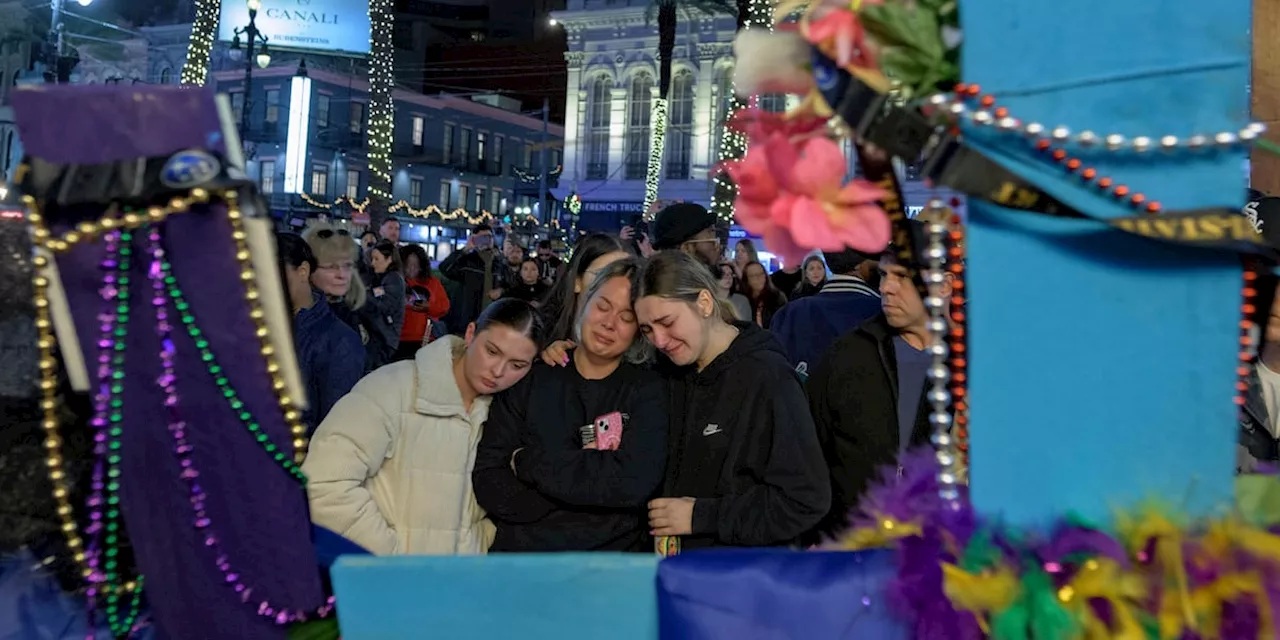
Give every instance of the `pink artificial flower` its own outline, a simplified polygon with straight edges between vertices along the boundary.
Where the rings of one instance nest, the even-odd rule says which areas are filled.
[[[828,119],[811,114],[787,114],[771,112],[755,107],[748,107],[735,112],[727,125],[732,129],[745,135],[751,140],[764,140],[774,133],[779,133],[789,139],[799,136],[806,136],[821,130],[827,126]]]
[[[833,9],[819,12],[808,20],[804,29],[807,40],[816,46],[829,44],[831,56],[840,67],[854,66],[864,68],[877,68],[877,63],[871,43],[867,40],[867,34],[856,13],[845,9]]]
[[[877,201],[887,194],[864,180],[843,181],[847,162],[838,145],[832,140],[821,137],[808,138],[796,143],[776,131],[766,139],[753,144],[743,159],[725,164],[725,168],[739,188],[735,208],[738,221],[748,231],[761,237],[768,247],[789,263],[799,262],[810,249],[837,251],[847,247],[870,253],[879,252],[889,243],[891,225]]]

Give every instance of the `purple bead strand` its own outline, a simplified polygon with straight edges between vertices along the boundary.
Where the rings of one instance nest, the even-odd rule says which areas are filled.
[[[149,251],[151,262],[148,271],[155,293],[153,300],[157,316],[157,329],[162,345],[161,353],[162,373],[158,383],[165,394],[165,406],[169,415],[169,432],[174,442],[174,452],[181,468],[180,477],[187,484],[193,515],[193,524],[211,553],[224,582],[236,592],[244,603],[253,604],[253,588],[247,586],[232,566],[214,530],[212,520],[206,508],[207,495],[198,482],[200,475],[193,457],[194,447],[186,438],[187,425],[181,418],[179,412],[180,399],[176,387],[175,347],[172,338],[173,325],[168,321],[164,262],[165,256],[158,227],[152,226],[149,233]],[[302,610],[290,611],[273,605],[265,598],[257,602],[257,614],[279,625],[306,621],[310,616]],[[314,617],[324,618],[332,614],[335,599],[331,596],[314,613]]]
[[[86,594],[88,629],[87,633],[90,640],[94,635],[94,620],[98,587],[106,579],[100,569],[101,539],[105,481],[106,434],[108,403],[110,397],[111,349],[115,314],[111,311],[115,303],[117,278],[115,271],[118,266],[119,231],[104,235],[104,256],[99,265],[103,275],[99,293],[105,304],[98,318],[100,325],[96,379],[98,390],[94,397],[94,412],[90,422],[94,435],[93,453],[95,460],[91,482],[91,492],[86,502],[89,523],[85,530],[89,537],[85,555],[89,571],[85,578],[89,584]]]

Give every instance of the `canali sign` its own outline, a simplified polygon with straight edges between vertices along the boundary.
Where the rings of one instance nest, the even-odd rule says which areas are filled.
[[[369,51],[370,24],[367,1],[353,0],[262,0],[255,22],[260,32],[267,37],[269,49],[296,49],[355,55],[367,55]],[[249,11],[245,2],[226,2],[222,5],[219,28],[219,41],[232,42],[237,28],[244,28],[249,23]],[[245,39],[242,35],[241,40],[243,46]]]

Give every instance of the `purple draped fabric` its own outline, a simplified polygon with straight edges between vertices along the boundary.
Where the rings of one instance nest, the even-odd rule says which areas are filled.
[[[134,238],[133,303],[127,346],[121,498],[124,516],[157,625],[164,637],[198,640],[202,638],[283,639],[283,629],[257,615],[256,602],[265,598],[278,608],[313,610],[324,602],[310,536],[305,491],[270,459],[243,427],[214,384],[188,335],[178,326],[174,333],[181,408],[215,531],[241,581],[253,588],[251,604],[245,604],[224,580],[197,530],[168,431],[161,390],[154,383],[160,372],[159,351],[144,253],[146,233],[139,231]],[[220,146],[211,93],[190,89],[73,87],[19,92],[13,101],[28,154],[59,162],[97,162],[147,155],[162,155],[186,148]],[[289,451],[290,436],[277,405],[245,302],[225,207],[197,207],[165,222],[166,245],[173,271],[209,344],[244,403],[274,442]],[[57,260],[80,339],[93,372],[98,315],[105,309],[98,292],[101,241],[78,246]]]

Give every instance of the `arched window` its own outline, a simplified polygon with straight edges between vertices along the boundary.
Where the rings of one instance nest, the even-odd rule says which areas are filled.
[[[669,122],[665,143],[666,165],[666,178],[671,179],[689,179],[690,170],[693,134],[693,74],[687,70],[681,70],[673,78],[670,93]]]
[[[645,178],[649,156],[650,147],[653,76],[647,72],[641,71],[633,75],[630,83],[627,109],[628,127],[626,137],[627,158],[625,168],[625,179],[630,180],[641,180]]]
[[[170,81],[171,71],[168,67],[161,70],[159,78],[160,84],[165,85],[169,84]]]
[[[608,175],[611,104],[613,81],[606,75],[601,74],[592,79],[588,92],[586,127],[586,175],[588,180],[604,180]]]
[[[724,66],[717,70],[715,78],[715,94],[714,113],[715,128],[713,135],[712,158],[719,161],[724,138],[727,134],[727,129],[730,116],[729,109],[732,102],[734,91],[732,79],[733,75],[733,66]]]

